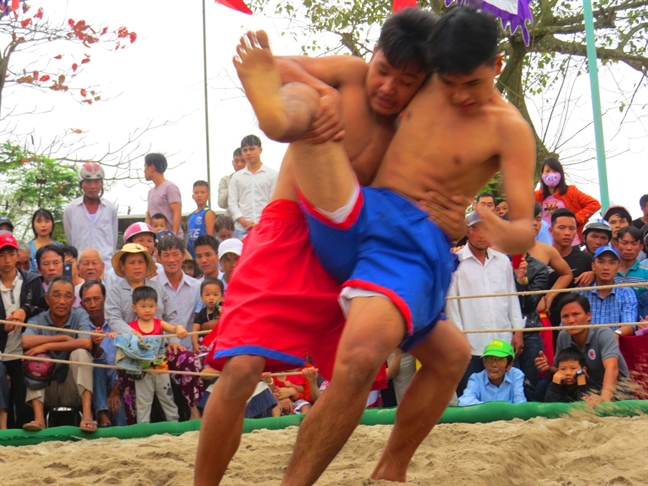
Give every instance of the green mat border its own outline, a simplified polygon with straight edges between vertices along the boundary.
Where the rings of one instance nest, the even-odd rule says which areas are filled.
[[[186,422],[176,423],[166,422],[100,429],[94,434],[82,432],[76,427],[67,426],[48,429],[40,432],[28,432],[18,429],[0,430],[0,446],[15,446],[32,445],[52,441],[73,441],[104,438],[128,439],[149,437],[153,435],[164,434],[178,435],[200,429],[201,420],[192,420]],[[506,402],[491,402],[485,404],[467,407],[450,407],[444,413],[439,423],[483,423],[504,420],[520,419],[527,420],[536,417],[556,418],[568,414],[574,410],[586,410],[585,402],[573,403],[543,403],[531,402],[514,405]],[[648,413],[648,400],[630,400],[603,404],[596,407],[593,411],[596,415],[605,417],[610,416],[628,417]],[[277,418],[257,419],[245,419],[243,433],[247,433],[261,429],[277,430],[299,425],[304,416],[298,415]],[[372,409],[365,411],[360,422],[363,425],[390,425],[394,423],[397,409]]]

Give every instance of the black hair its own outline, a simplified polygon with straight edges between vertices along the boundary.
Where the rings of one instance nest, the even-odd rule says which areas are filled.
[[[469,6],[463,6],[451,9],[440,18],[432,32],[429,42],[432,66],[436,73],[449,75],[468,74],[483,65],[493,65],[498,52],[499,27],[494,17],[488,13]]]
[[[151,216],[151,221],[155,219],[164,219],[167,226],[170,226],[170,223],[167,217],[162,213],[156,213]]]
[[[210,189],[209,186],[208,182],[203,180],[199,180],[195,182],[194,181],[193,188],[195,188],[199,186],[206,187],[208,191]]]
[[[245,147],[252,146],[262,147],[260,138],[254,135],[246,135],[242,140],[240,145],[241,149]]]
[[[186,249],[184,241],[175,235],[168,235],[162,238],[161,238],[156,247],[159,255],[165,251],[169,251],[175,249],[179,250],[183,255]]]
[[[627,220],[628,224],[632,223],[632,218],[626,208],[622,206],[612,206],[606,211],[604,215],[604,219],[609,222],[609,219],[613,216],[618,216],[622,219]]]
[[[235,230],[234,222],[232,217],[228,215],[224,214],[217,216],[215,223],[215,232],[217,233],[223,229],[227,229],[233,231]]]
[[[152,300],[156,302],[157,305],[158,295],[157,291],[153,288],[148,286],[141,286],[134,289],[132,293],[132,303],[136,304],[141,301],[146,300]]]
[[[564,170],[562,165],[557,159],[553,158],[547,158],[543,163],[542,167],[541,172],[544,172],[545,167],[549,167],[553,171],[560,173],[561,177],[559,184],[555,187],[555,193],[561,194],[565,194],[567,190],[567,183],[566,183]],[[541,178],[541,184],[543,191],[543,199],[551,195],[549,188]]]
[[[233,157],[239,157],[243,156],[242,150],[239,146],[239,148],[235,149],[233,153]]]
[[[496,206],[502,203],[503,203],[508,201],[504,198],[498,198],[500,199],[496,199],[495,204]]]
[[[145,156],[145,164],[149,166],[154,166],[157,172],[163,175],[168,166],[167,160],[163,154],[157,153],[150,153]]]
[[[224,294],[224,285],[222,281],[220,279],[216,278],[205,278],[201,284],[200,291],[201,297],[205,287],[208,285],[218,285],[221,291],[221,294]]]
[[[207,234],[199,236],[194,242],[193,245],[194,250],[201,246],[209,246],[213,249],[216,254],[218,254],[219,243],[217,239]]]
[[[622,239],[628,232],[635,241],[642,241],[642,231],[637,228],[631,225],[620,229],[617,234],[617,240]]]
[[[389,17],[382,26],[376,49],[381,50],[390,65],[396,68],[411,67],[429,74],[432,70],[429,42],[430,35],[439,20],[439,16],[429,11],[415,7],[409,7]]]
[[[566,208],[559,208],[554,211],[551,216],[551,226],[553,227],[555,224],[557,219],[561,217],[566,217],[573,218],[575,221],[576,219],[574,212]]]
[[[538,216],[538,215],[542,213],[542,207],[540,203],[536,202],[535,201],[534,208],[534,218]]]
[[[37,262],[37,267],[40,267],[40,263],[44,254],[47,252],[53,252],[60,256],[62,263],[64,260],[64,254],[59,245],[50,244],[41,247],[38,250],[35,257]]]
[[[648,194],[645,194],[640,198],[639,202],[641,208],[647,204],[648,204]]]
[[[38,208],[34,213],[32,217],[31,226],[35,237],[39,236],[38,235],[35,229],[35,221],[40,215],[52,221],[52,230],[49,235],[51,237],[52,233],[53,234],[55,223],[53,214],[49,210],[42,208]]]
[[[571,303],[578,303],[583,309],[587,313],[591,313],[591,308],[589,300],[584,296],[578,293],[572,292],[565,294],[562,298],[559,303],[559,316],[562,312],[562,309],[567,305]]]
[[[188,268],[185,267],[191,267],[192,273],[193,271],[192,277],[198,279],[202,274],[195,260],[186,258],[183,262],[182,266],[185,273],[187,273]]]
[[[89,280],[84,282],[81,286],[79,290],[79,298],[82,299],[86,291],[97,284],[100,288],[101,292],[104,297],[106,296],[106,290],[105,286],[101,281],[97,280]]]
[[[50,281],[49,284],[47,291],[47,295],[49,295],[54,284],[58,282],[63,282],[69,284],[72,288],[73,294],[74,292],[75,287],[72,281],[69,277],[61,275],[53,277]]]
[[[78,258],[78,251],[76,247],[69,245],[61,245],[60,248],[63,253],[64,257],[67,256],[72,256],[76,261]]]
[[[586,358],[578,348],[571,346],[573,347],[568,347],[562,350],[556,355],[555,360],[556,363],[559,364],[566,361],[578,361],[580,366],[582,367],[586,366]]]
[[[477,203],[482,199],[488,197],[492,198],[494,203],[496,202],[496,198],[495,197],[492,193],[488,192],[485,192],[478,194],[475,199],[475,203]]]

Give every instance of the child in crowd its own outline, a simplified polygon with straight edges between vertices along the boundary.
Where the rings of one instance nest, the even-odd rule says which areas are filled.
[[[197,205],[197,209],[189,215],[188,222],[188,242],[187,246],[193,258],[195,258],[193,244],[198,237],[205,234],[214,236],[216,215],[211,209],[207,207],[207,202],[210,198],[210,191],[208,183],[203,180],[198,180],[193,185],[193,192],[192,197]]]
[[[281,375],[270,377],[264,373],[263,377],[278,402],[282,415],[299,414],[306,414],[311,408],[311,404],[310,389],[306,378],[302,375]],[[303,371],[301,368],[292,371]]]
[[[51,244],[61,245],[55,241],[54,241],[52,237],[54,230],[54,218],[52,213],[46,209],[40,208],[32,215],[32,228],[35,238],[27,243],[30,249],[30,272],[37,272],[36,252],[42,247]]]
[[[552,381],[549,385],[545,397],[545,402],[574,402],[582,400],[586,397],[591,390],[591,385],[587,382],[586,369],[586,360],[582,353],[576,348],[570,347],[562,350],[555,358],[558,370],[554,375]]]
[[[203,275],[194,259],[190,258],[186,258],[183,263],[182,268],[184,273],[189,276],[196,279],[200,279]]]
[[[220,314],[224,290],[224,286],[221,280],[214,278],[206,278],[201,285],[201,299],[205,306],[200,312],[195,313],[194,322],[192,328],[192,332],[212,330],[217,324]],[[208,352],[208,349],[204,349],[200,346],[201,336],[193,334],[192,339],[193,351],[197,354]]]
[[[234,228],[235,228],[233,219],[228,215],[219,215],[216,219],[215,227],[216,237],[219,243],[234,237]]]
[[[151,226],[157,236],[161,231],[167,232],[171,232],[171,226],[168,220],[164,214],[160,213],[155,213],[151,218]]]
[[[179,418],[178,409],[174,402],[169,374],[143,373],[141,379],[135,380],[137,423],[149,423],[153,400],[156,395],[168,422],[177,422]],[[138,319],[129,323],[134,333],[140,337],[144,336],[161,335],[165,332],[178,335],[179,339],[189,335],[182,325],[173,325],[154,317],[157,307],[158,294],[156,290],[148,286],[136,287],[132,294],[132,308]],[[165,361],[158,364],[150,364],[154,369],[167,370],[168,366]]]
[[[231,278],[233,272],[236,267],[243,248],[243,242],[235,237],[221,242],[218,248],[218,254],[220,265],[220,269],[223,274],[222,277],[218,277],[223,281],[225,290],[226,290]]]
[[[459,399],[459,406],[474,405],[492,401],[505,401],[511,403],[521,403],[527,401],[524,392],[524,374],[521,370],[512,367],[515,356],[514,350],[510,343],[499,340],[494,340],[485,347],[482,357],[485,370],[471,375],[463,394]]]

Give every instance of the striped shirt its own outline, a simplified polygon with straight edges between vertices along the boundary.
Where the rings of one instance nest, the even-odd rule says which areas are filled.
[[[643,283],[648,283],[648,267],[638,261],[636,261],[631,268],[628,269],[624,275],[620,269],[615,279],[615,284],[622,284],[626,283],[630,284]],[[648,290],[648,287],[633,287],[637,298],[639,298],[642,294]]]
[[[638,306],[637,299],[632,288],[616,288],[611,290],[609,294],[601,298],[598,290],[587,290],[579,292],[586,297],[590,303],[591,309],[591,324],[622,323],[637,322]],[[616,327],[611,329],[617,329]]]

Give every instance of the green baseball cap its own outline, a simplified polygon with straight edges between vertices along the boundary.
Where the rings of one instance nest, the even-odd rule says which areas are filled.
[[[513,348],[510,343],[500,340],[495,340],[488,344],[485,348],[482,357],[490,356],[501,357],[515,357],[515,352]]]

